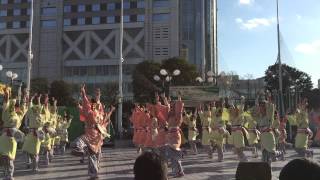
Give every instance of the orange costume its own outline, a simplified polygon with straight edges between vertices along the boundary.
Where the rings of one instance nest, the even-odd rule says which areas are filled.
[[[131,118],[130,116],[130,121],[132,122],[134,129],[133,143],[138,146],[143,145],[144,142],[145,130],[143,126],[144,126],[144,121],[143,116],[144,113],[140,108],[136,107],[133,112]]]
[[[158,120],[158,134],[156,140],[156,145],[157,147],[161,147],[165,146],[166,142],[167,130],[167,125],[169,110],[170,109],[168,106],[162,105],[159,103],[158,102],[155,106],[156,116]]]
[[[173,108],[169,113],[168,118],[169,130],[167,136],[167,141],[166,139],[167,144],[173,148],[173,149],[180,150],[181,142],[181,131],[180,127],[183,121],[182,114],[182,110],[183,112],[184,105],[182,101],[176,101]]]
[[[155,147],[155,143],[152,139],[152,121],[151,117],[149,113],[143,113],[142,118],[143,121],[145,126],[145,131],[144,138],[145,136],[144,143],[144,147],[149,148],[153,148]]]

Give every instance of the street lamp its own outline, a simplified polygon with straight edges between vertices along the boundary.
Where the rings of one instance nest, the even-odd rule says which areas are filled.
[[[209,71],[205,74],[207,75],[207,79],[205,81],[203,78],[199,77],[196,78],[196,81],[200,83],[202,83],[206,81],[209,83],[213,83],[214,82],[214,78],[217,77],[213,75],[215,74],[211,71]]]
[[[14,79],[18,78],[18,74],[16,73],[11,72],[13,71],[7,71],[6,74],[7,77],[10,78],[11,84],[12,87],[13,85],[13,83]]]
[[[169,87],[170,87],[170,83],[172,80],[174,76],[178,76],[182,73],[181,72],[179,69],[175,69],[171,74],[168,70],[164,69],[161,69],[160,71],[160,75],[162,76],[156,75],[155,76],[154,74],[153,79],[158,82],[161,81],[162,81],[162,90],[165,91],[165,82],[169,83]]]

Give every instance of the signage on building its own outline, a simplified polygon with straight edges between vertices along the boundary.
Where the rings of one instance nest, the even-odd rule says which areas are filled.
[[[219,88],[215,86],[174,86],[170,87],[170,96],[174,98],[175,100],[180,92],[182,99],[185,103],[186,106],[196,106],[201,103],[210,101],[214,101],[219,100]]]

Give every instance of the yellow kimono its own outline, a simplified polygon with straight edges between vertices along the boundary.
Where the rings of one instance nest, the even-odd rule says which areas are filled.
[[[309,124],[308,115],[307,111],[298,109],[296,115],[296,120],[298,131],[295,140],[295,147],[298,149],[307,149],[308,147],[309,128]]]
[[[272,126],[274,123],[274,116],[275,108],[274,104],[268,102],[267,104],[266,102],[266,114],[264,115],[260,115],[259,118],[259,126],[261,129],[261,141],[262,149],[264,149],[272,153],[276,151],[276,142],[273,130],[272,131]]]
[[[15,108],[16,101],[12,99],[13,100],[9,100],[9,102],[4,103],[3,108],[2,116],[3,126],[3,131],[1,136],[0,137],[0,156],[7,156],[9,159],[14,160],[16,155],[17,146],[17,142],[14,136],[14,133],[18,131],[21,133],[23,133],[18,130],[22,124],[22,120],[26,112],[26,105],[21,106],[19,111],[16,111]]]
[[[257,122],[258,117],[257,115],[257,111],[256,113],[257,109],[256,111],[255,109],[251,111],[251,115],[250,116],[246,116],[246,119],[248,131],[248,142],[250,146],[255,145],[253,144],[258,144],[259,139],[259,135],[260,133],[256,128],[258,123]]]
[[[43,141],[42,145],[45,149],[50,150],[52,149],[54,145],[55,135],[53,134],[57,134],[53,132],[55,131],[57,124],[57,113],[52,113],[47,109],[45,109],[43,113],[46,120],[46,122],[44,126],[45,132],[46,133],[44,143]]]
[[[235,112],[235,110],[234,109],[230,109],[229,112],[230,116],[230,120],[232,127],[232,132],[228,143],[233,145],[236,148],[241,148],[245,147],[244,136],[243,131],[243,127],[245,119],[244,120],[243,111],[244,107],[242,104],[239,109],[239,112]]]
[[[185,114],[187,115],[184,118],[184,122],[188,127],[188,141],[195,141],[198,134],[198,131],[196,127],[196,118],[193,118],[192,115]]]
[[[225,142],[225,138],[229,136],[229,134],[227,130],[226,129],[225,120],[222,115],[218,117],[217,117],[216,113],[217,109],[215,108],[213,108],[212,111],[212,120],[210,125],[212,132],[211,130],[210,138],[212,142],[216,145],[220,147],[222,147]]]
[[[208,112],[199,112],[200,120],[201,118],[202,132],[202,145],[208,145],[212,144],[210,142],[210,135],[211,131],[210,127],[211,123],[210,111],[206,111]]]
[[[38,136],[37,132],[42,131],[43,126],[45,123],[45,118],[43,117],[42,110],[43,107],[40,105],[31,105],[26,115],[28,120],[29,120],[28,126],[29,128],[29,132],[25,139],[22,150],[30,154],[34,155],[38,155],[40,150],[41,142],[40,138]]]
[[[70,127],[71,123],[71,119],[69,120],[63,120],[62,117],[60,117],[57,125],[57,132],[58,136],[57,136],[59,139],[59,143],[62,142],[66,142],[70,141],[68,139],[68,130],[66,130]]]

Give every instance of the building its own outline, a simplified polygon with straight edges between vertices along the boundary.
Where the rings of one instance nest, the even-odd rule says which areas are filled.
[[[33,53],[32,70],[32,78],[46,78],[50,81],[57,80],[64,80],[72,84],[76,88],[85,81],[91,89],[95,87],[102,87],[108,84],[117,83],[118,79],[119,49],[119,33],[120,11],[121,7],[120,0],[34,0],[34,14],[32,48]],[[204,55],[186,45],[188,51],[183,53],[183,45],[179,25],[184,25],[184,18],[181,19],[180,8],[184,8],[183,4],[190,0],[124,0],[124,34],[123,49],[124,63],[123,68],[124,90],[125,96],[131,96],[132,89],[130,76],[136,64],[146,60],[152,60],[159,61],[173,57],[189,55],[190,62],[200,65],[201,63],[195,60]],[[25,81],[27,73],[27,64],[31,0],[0,0],[0,63],[5,68],[0,75],[4,81],[6,71],[11,70],[19,74],[19,79]],[[205,16],[211,21],[203,25],[209,30],[212,25],[210,8],[204,9],[204,3],[201,10],[203,15],[193,14],[194,18],[201,18]],[[203,36],[187,40],[196,47]],[[211,43],[212,36],[207,43],[207,47]],[[206,61],[212,62],[212,59],[206,57]],[[198,24],[193,24],[192,28],[196,28]],[[207,33],[209,37],[213,33]]]
[[[184,0],[180,2],[180,46],[183,53],[182,53],[190,63],[195,64],[201,73],[203,78],[207,71],[212,71],[216,76],[218,73],[218,64],[217,41],[217,0]]]
[[[318,89],[320,89],[320,78],[318,81]]]

